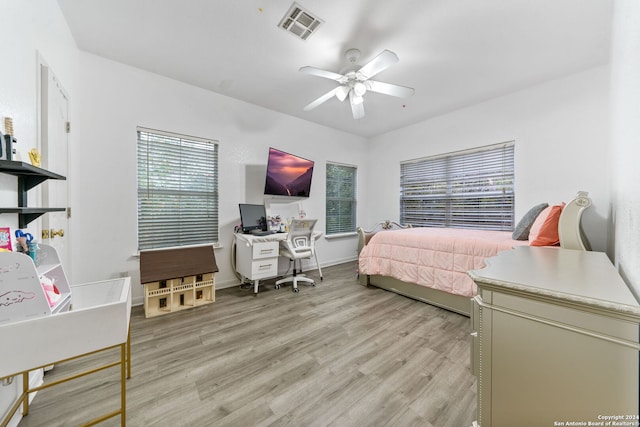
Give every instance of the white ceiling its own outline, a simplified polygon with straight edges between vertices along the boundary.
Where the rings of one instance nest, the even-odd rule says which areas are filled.
[[[612,0],[297,0],[300,6],[324,20],[324,24],[305,42],[277,27],[294,0],[58,0],[79,49],[280,112],[355,134],[370,137],[475,103],[608,62],[611,30]],[[366,116],[359,120],[353,120],[348,100],[342,103],[335,98],[308,112],[301,110],[305,105],[336,86],[334,81],[300,73],[298,68],[308,65],[336,72],[348,65],[343,53],[351,47],[361,50],[361,66],[385,49],[395,52],[401,61],[376,76],[375,80],[416,88],[416,94],[407,100],[369,92],[364,101]]]

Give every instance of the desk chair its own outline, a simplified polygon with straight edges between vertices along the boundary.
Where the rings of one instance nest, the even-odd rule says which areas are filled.
[[[310,283],[315,286],[314,280],[305,276],[304,274],[298,274],[296,267],[296,260],[302,272],[301,261],[304,258],[310,258],[314,256],[319,273],[322,281],[322,274],[315,250],[315,240],[313,236],[313,230],[317,221],[314,219],[294,219],[289,226],[289,230],[287,239],[280,242],[280,256],[289,258],[293,265],[293,275],[276,281],[275,288],[278,289],[282,283],[288,282],[292,282],[293,292],[300,292],[297,286],[298,282],[303,282]]]

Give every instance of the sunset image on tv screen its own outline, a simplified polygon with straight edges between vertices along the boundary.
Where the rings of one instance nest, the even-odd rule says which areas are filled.
[[[267,168],[267,173],[265,187],[265,194],[272,195],[303,197],[309,197],[314,162],[270,147]]]

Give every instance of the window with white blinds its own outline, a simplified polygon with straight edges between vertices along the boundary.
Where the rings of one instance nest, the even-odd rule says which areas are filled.
[[[514,220],[514,141],[485,147],[426,158],[401,162],[401,173],[400,222],[419,227],[443,227],[511,231]]]
[[[333,163],[327,163],[326,168],[326,235],[352,232],[356,232],[356,181],[357,171],[357,167]]]
[[[137,135],[138,226],[138,250],[167,247],[217,243],[218,239],[218,145],[216,141],[152,130],[138,128]]]

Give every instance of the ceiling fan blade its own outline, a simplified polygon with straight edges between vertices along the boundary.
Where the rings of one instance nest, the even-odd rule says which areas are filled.
[[[304,73],[334,80],[338,81],[345,80],[345,78],[343,75],[329,71],[320,69],[310,66],[300,67],[299,71]]]
[[[354,96],[353,91],[350,91],[349,95],[353,118],[357,120],[363,118],[365,115],[364,108],[364,104],[361,96],[360,98],[360,102],[354,102],[355,94]]]
[[[303,108],[304,111],[308,111],[313,109],[325,102],[335,95],[341,86],[339,86],[321,96],[307,105]]]
[[[386,69],[392,65],[398,62],[399,58],[395,53],[388,50],[385,50],[368,63],[357,71],[368,79],[373,77],[377,74]]]
[[[406,98],[413,95],[416,92],[413,88],[392,84],[370,80],[364,83],[366,84],[369,90],[375,92],[393,96],[402,98]]]

